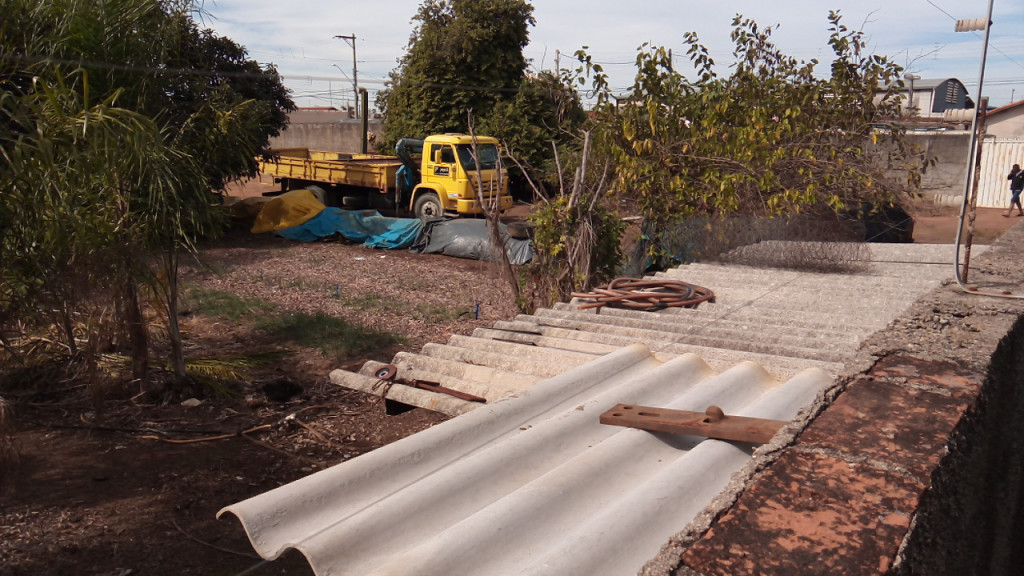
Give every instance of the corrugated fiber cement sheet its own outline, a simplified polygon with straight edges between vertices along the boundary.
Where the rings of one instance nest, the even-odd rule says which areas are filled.
[[[750,460],[753,446],[689,436],[664,434],[600,424],[599,415],[619,403],[701,411],[716,404],[728,414],[791,421],[832,379],[819,369],[809,369],[781,383],[756,364],[744,362],[716,375],[699,357],[689,354],[661,363],[641,344],[634,344],[542,382],[507,399],[477,409],[362,456],[221,510],[239,518],[258,554],[272,560],[291,547],[302,552],[318,575],[385,575],[450,576],[456,574],[549,575],[622,575],[635,573],[679,532],[727,486],[730,476]]]

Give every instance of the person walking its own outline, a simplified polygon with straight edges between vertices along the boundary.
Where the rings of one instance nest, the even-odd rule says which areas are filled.
[[[1018,210],[1017,216],[1024,216],[1024,208],[1021,203],[1020,197],[1024,186],[1024,173],[1019,164],[1014,164],[1007,178],[1010,182],[1011,199],[1009,208],[1003,216],[1009,217],[1015,205]]]

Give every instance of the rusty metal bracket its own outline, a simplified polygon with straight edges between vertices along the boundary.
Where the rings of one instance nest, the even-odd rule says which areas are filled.
[[[688,411],[624,404],[619,404],[600,415],[600,423],[635,428],[651,431],[702,436],[715,439],[764,444],[769,442],[776,433],[789,423],[784,421],[725,415],[721,408],[712,405],[704,412]]]
[[[412,380],[398,379],[397,382],[412,387],[448,395],[471,402],[486,403],[487,401],[485,398],[442,386],[438,383],[419,380]]]
[[[373,374],[379,379],[378,384],[387,382],[388,384],[381,396],[382,398],[386,397],[387,392],[392,384],[400,384],[411,387],[448,395],[457,398],[471,402],[485,403],[488,401],[485,398],[442,386],[438,383],[413,379],[397,378],[398,367],[389,364],[381,367]],[[377,390],[377,385],[375,385],[373,390]]]

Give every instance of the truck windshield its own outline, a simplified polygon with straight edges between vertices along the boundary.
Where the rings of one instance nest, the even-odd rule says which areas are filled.
[[[457,150],[460,162],[465,170],[469,172],[477,170],[477,165],[476,158],[480,160],[480,169],[485,170],[495,169],[498,164],[498,150],[496,145],[492,144],[481,144],[476,146],[476,155],[474,156],[473,146],[468,144],[457,145]]]

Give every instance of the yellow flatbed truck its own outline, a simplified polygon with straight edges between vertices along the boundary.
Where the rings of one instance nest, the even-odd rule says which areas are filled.
[[[321,194],[326,205],[363,209],[367,208],[393,210],[426,219],[451,215],[474,215],[483,213],[482,203],[500,211],[510,208],[513,202],[508,190],[507,172],[501,164],[497,139],[459,134],[432,135],[424,140],[402,139],[396,146],[397,156],[340,153],[297,148],[273,150],[273,160],[260,161],[260,172],[273,176],[281,186],[281,192],[306,188]]]

